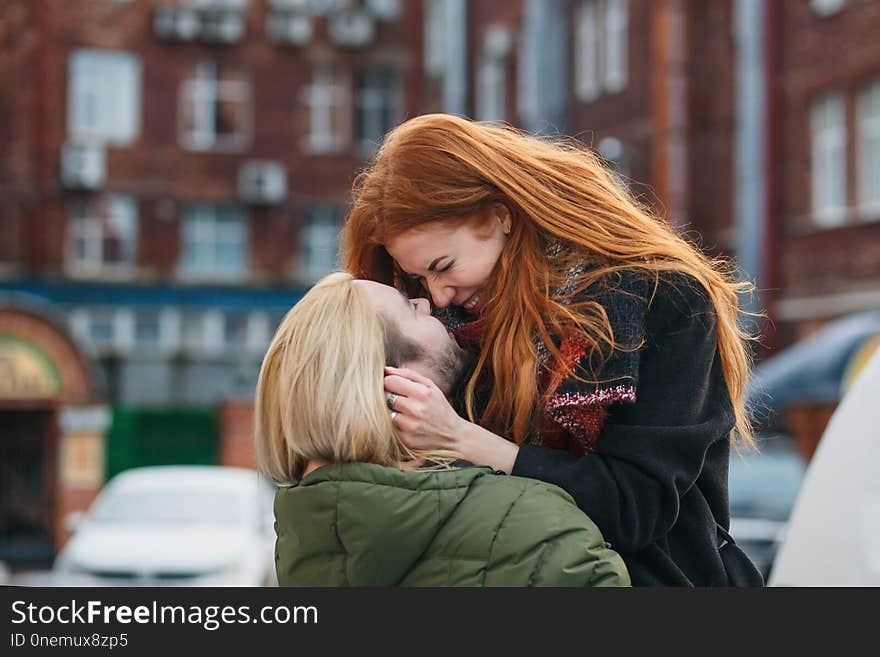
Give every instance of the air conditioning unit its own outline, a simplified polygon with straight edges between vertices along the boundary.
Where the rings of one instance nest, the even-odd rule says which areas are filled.
[[[241,11],[243,11],[247,8],[248,0],[186,0],[186,5],[193,8],[201,10]]]
[[[160,38],[182,41],[189,41],[195,39],[200,33],[200,23],[198,13],[192,9],[181,7],[157,7],[153,16],[154,31]]]
[[[332,40],[339,46],[354,48],[361,48],[371,44],[375,35],[375,23],[371,16],[362,10],[352,9],[334,14],[329,21],[329,33]]]
[[[280,44],[301,46],[306,44],[311,40],[313,31],[312,20],[308,15],[296,14],[284,14],[274,13],[268,15],[266,28],[267,36],[273,41]]]
[[[245,33],[245,24],[244,17],[241,13],[229,11],[216,12],[212,11],[206,11],[201,14],[200,19],[201,26],[200,35],[203,40],[218,43],[234,43],[240,41]]]
[[[314,15],[328,16],[335,13],[344,10],[349,3],[349,0],[307,0],[308,10]]]
[[[240,166],[238,179],[239,195],[242,200],[248,203],[266,205],[274,205],[284,201],[287,194],[287,179],[285,167],[281,162],[273,161],[249,161]]]
[[[370,15],[381,21],[390,21],[395,20],[399,17],[401,9],[401,0],[364,0],[364,4]]]
[[[62,146],[61,163],[61,181],[65,188],[72,189],[82,189],[93,190],[102,188],[106,179],[106,157],[104,148],[97,145],[72,143]]]
[[[508,27],[501,25],[492,25],[485,31],[483,46],[485,54],[491,57],[502,59],[508,56],[512,50],[513,46],[513,35]]]

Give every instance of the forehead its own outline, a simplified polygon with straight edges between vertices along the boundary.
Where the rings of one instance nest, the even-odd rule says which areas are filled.
[[[386,248],[389,252],[399,252],[403,255],[440,248],[447,244],[456,237],[459,231],[463,228],[464,224],[458,222],[454,223],[437,221],[420,227],[407,230],[387,239]]]
[[[377,311],[387,316],[395,316],[406,302],[406,298],[396,288],[373,281],[365,280],[357,280],[353,283],[360,287],[366,294]]]

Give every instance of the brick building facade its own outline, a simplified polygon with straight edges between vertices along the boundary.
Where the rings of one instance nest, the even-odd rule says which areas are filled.
[[[142,458],[173,459],[173,445],[189,444],[188,459],[246,461],[247,404],[263,353],[276,323],[312,281],[336,265],[337,235],[355,177],[385,132],[406,117],[435,110],[509,122],[533,132],[573,134],[598,151],[629,180],[633,190],[708,251],[736,256],[761,289],[760,305],[771,315],[766,342],[783,347],[834,317],[880,304],[880,4],[863,0],[800,0],[782,3],[731,0],[6,0],[0,20],[0,287],[6,307],[21,299],[47,303],[62,316],[75,343],[96,363],[98,394],[115,412],[108,442],[108,474],[136,463],[116,446],[137,444],[162,426],[171,450]]]

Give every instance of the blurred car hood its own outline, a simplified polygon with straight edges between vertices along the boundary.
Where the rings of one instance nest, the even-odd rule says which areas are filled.
[[[64,558],[75,567],[97,573],[134,572],[146,574],[157,573],[206,573],[224,568],[240,560],[253,538],[237,528],[159,526],[147,528],[131,524],[103,525],[90,523],[81,527],[63,550]]]

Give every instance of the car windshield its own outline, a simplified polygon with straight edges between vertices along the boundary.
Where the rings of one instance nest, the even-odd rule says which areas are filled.
[[[744,454],[742,458],[735,454],[731,456],[729,478],[729,495],[731,515],[735,517],[750,517],[783,520],[788,518],[797,497],[804,476],[805,466],[801,458],[794,450],[777,440],[760,445],[761,452]]]
[[[92,520],[101,523],[176,524],[221,525],[225,526],[239,524],[243,521],[240,501],[236,495],[222,489],[166,488],[157,488],[114,491],[102,500],[92,516]]]

